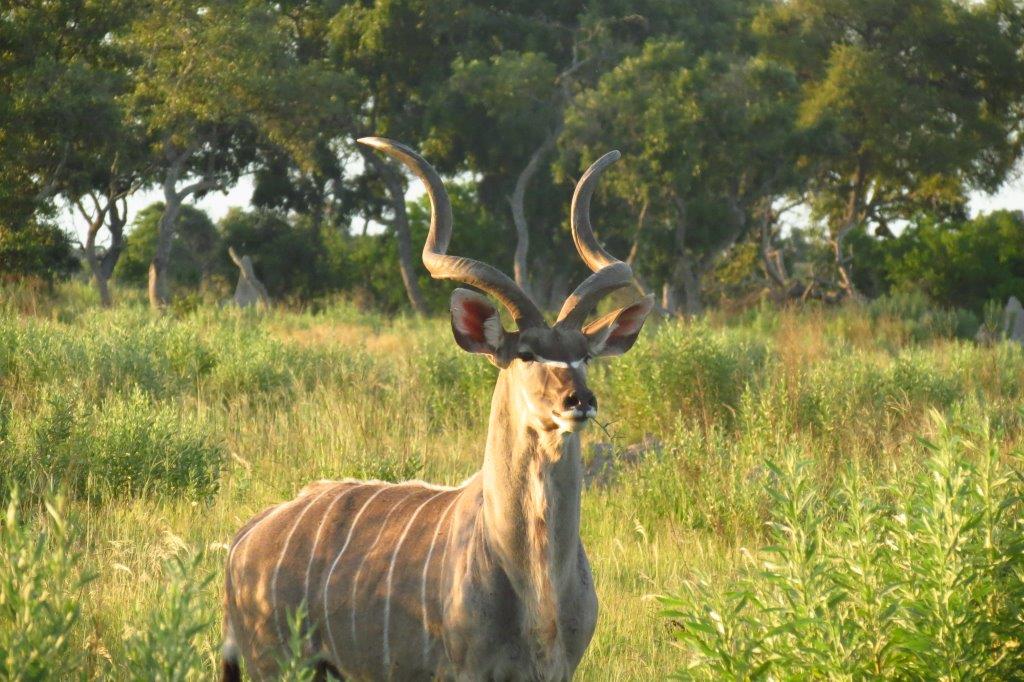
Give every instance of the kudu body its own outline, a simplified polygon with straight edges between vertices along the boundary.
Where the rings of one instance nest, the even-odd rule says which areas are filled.
[[[507,276],[488,265],[447,254],[452,222],[450,203],[437,173],[411,149],[377,137],[359,140],[403,162],[425,182],[432,205],[432,223],[422,257],[433,277],[463,281],[491,294],[509,309],[519,329],[506,332],[494,305],[480,293],[457,288],[450,301],[454,339],[465,350],[486,355],[500,369],[492,401],[483,468],[460,487],[448,488],[413,482],[322,481],[306,487],[296,499],[261,512],[240,530],[230,549],[226,572],[224,680],[239,679],[240,657],[256,679],[272,678],[285,651],[288,614],[304,608],[310,658],[316,661],[321,675],[329,672],[344,679],[563,680],[571,678],[594,632],[598,605],[589,564],[579,534],[582,477],[579,430],[596,412],[596,399],[586,384],[587,363],[592,357],[621,354],[633,345],[653,302],[649,297],[583,326],[601,297],[632,282],[629,267],[605,253],[594,237],[589,218],[590,199],[599,173],[619,156],[615,151],[598,160],[579,181],[573,200],[572,229],[578,251],[593,272],[567,300],[554,326],[548,326],[536,305]]]

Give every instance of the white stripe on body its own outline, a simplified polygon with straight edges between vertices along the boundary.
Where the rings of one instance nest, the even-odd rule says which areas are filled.
[[[234,544],[229,551],[228,560],[228,566],[233,566],[233,560],[235,552],[239,549],[242,544],[250,535],[254,531],[266,521],[281,511],[284,507],[289,505],[291,501],[276,505],[261,519],[252,525]]]
[[[352,595],[350,604],[351,618],[351,630],[354,651],[358,646],[356,627],[357,618],[356,601],[358,594],[358,584],[360,576],[367,560],[380,540],[386,527],[387,523],[394,511],[418,491],[413,490],[400,500],[396,502],[386,515],[381,523],[377,534],[374,541],[364,553],[361,560],[352,582]]]
[[[349,482],[344,482],[343,485],[348,484],[350,487],[343,489],[334,500],[331,501],[324,513],[318,526],[310,554],[310,558],[307,567],[304,584],[304,600],[307,605],[307,608],[311,608],[309,589],[311,577],[311,571],[313,562],[316,555],[316,550],[326,521],[335,505],[350,493],[364,485],[362,483],[353,485]]]
[[[234,561],[235,552],[240,549],[243,542],[259,527],[282,511],[285,508],[290,506],[291,502],[286,502],[277,505],[273,508],[261,519],[255,523],[240,537],[230,549],[228,557],[228,564],[229,577],[235,566]],[[252,649],[255,636],[255,629],[249,630],[249,648]],[[244,554],[240,557],[239,561],[243,560]]]
[[[342,548],[328,571],[324,581],[323,594],[324,619],[327,633],[335,663],[340,667],[340,660],[338,656],[336,646],[331,629],[330,620],[328,612],[328,587],[331,576],[337,565],[347,549],[351,540],[355,528],[359,520],[371,502],[379,495],[391,487],[387,485],[383,485],[380,489],[367,499],[353,520]]]
[[[454,498],[441,516],[436,527],[424,564],[421,583],[421,599],[424,637],[423,638],[423,660],[425,666],[429,661],[430,645],[429,628],[426,595],[428,570],[435,546],[440,530],[455,504],[461,496],[461,492],[454,497]],[[447,544],[445,551],[447,553]]]
[[[440,491],[423,502],[414,512],[407,523],[393,551],[386,581],[386,594],[384,610],[383,633],[383,660],[385,673],[390,677],[390,653],[389,638],[390,606],[392,587],[392,580],[398,554],[415,520],[425,506],[448,491]]]
[[[277,617],[277,586],[279,573],[292,538],[296,531],[301,521],[312,506],[332,489],[329,489],[324,491],[311,500],[297,517],[292,526],[286,538],[274,570],[271,582],[271,610],[270,615],[274,622],[276,631],[280,642],[284,644],[285,640],[280,621]],[[307,611],[310,606],[306,604]]]

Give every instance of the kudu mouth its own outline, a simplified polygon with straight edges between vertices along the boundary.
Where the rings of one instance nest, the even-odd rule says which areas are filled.
[[[557,411],[552,410],[552,419],[560,431],[567,432],[574,432],[583,428],[590,423],[590,421],[596,417],[597,413],[596,407],[592,407],[585,409],[576,409]]]

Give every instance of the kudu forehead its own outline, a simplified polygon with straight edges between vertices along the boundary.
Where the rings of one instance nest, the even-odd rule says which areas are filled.
[[[568,329],[552,328],[535,328],[523,330],[519,335],[517,351],[528,351],[544,359],[567,362],[583,359],[587,354],[588,350],[586,338],[580,331]]]

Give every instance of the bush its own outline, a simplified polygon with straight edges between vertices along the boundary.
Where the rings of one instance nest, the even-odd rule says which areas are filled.
[[[687,419],[707,423],[734,414],[747,383],[758,380],[768,359],[768,347],[764,342],[738,330],[717,331],[703,325],[666,322],[647,333],[627,355],[597,365],[596,377],[601,383],[599,394],[607,394],[616,400],[616,413],[627,414],[639,424],[653,425],[675,420],[680,413]]]
[[[223,447],[196,421],[179,416],[171,407],[155,405],[138,390],[123,398],[112,398],[94,408],[57,390],[43,397],[37,413],[9,426],[10,436],[0,447],[0,493],[6,496],[16,487],[39,496],[59,487],[72,497],[97,501],[111,497],[139,496],[146,494],[207,498],[216,492],[225,457]]]
[[[49,282],[59,279],[65,278],[79,269],[79,263],[73,252],[69,236],[56,226],[44,223],[31,223],[19,229],[13,229],[0,221],[0,279],[18,279],[30,277],[37,277]]]
[[[938,671],[957,679],[1010,679],[1024,667],[1024,652],[1019,646],[1019,606],[1024,598],[1024,545],[1020,515],[1024,482],[1000,457],[998,445],[986,429],[960,434],[937,419],[942,434],[936,444],[926,444],[932,455],[924,472],[910,478],[904,487],[868,486],[856,467],[847,472],[837,492],[830,495],[812,482],[807,465],[790,458],[772,469],[775,477],[770,544],[752,557],[729,588],[717,588],[702,582],[690,582],[682,594],[661,598],[679,640],[689,646],[690,660],[675,676],[684,679],[769,679],[794,675],[811,679],[928,679]]]
[[[214,621],[217,608],[211,601],[208,589],[215,575],[202,569],[203,556],[198,554],[189,559],[179,553],[165,563],[166,582],[162,585],[160,602],[139,629],[130,632],[124,642],[123,659],[117,661],[117,666],[126,679],[174,682],[209,679],[213,652],[204,651],[203,636]]]
[[[53,679],[74,679],[83,655],[73,644],[70,634],[80,619],[79,594],[91,578],[77,569],[81,557],[71,550],[66,526],[59,510],[60,504],[46,503],[46,516],[35,523],[27,523],[18,513],[19,504],[16,493],[8,505],[0,530],[0,678],[11,681]]]
[[[213,259],[219,252],[220,237],[208,216],[201,210],[187,204],[182,206],[172,243],[168,271],[169,280],[172,287],[195,288],[214,271],[215,264]],[[115,267],[114,276],[120,282],[138,286],[146,286],[150,263],[155,255],[160,221],[164,210],[163,202],[156,202],[139,211],[125,240],[124,250]]]
[[[944,223],[929,221],[910,227],[899,238],[899,244],[885,259],[886,276],[895,290],[916,290],[924,292],[933,302],[946,306],[966,308],[980,314],[986,301],[993,299],[1005,302],[1010,295],[1024,298],[1024,216],[1021,212],[997,211],[968,221]]]
[[[904,321],[909,338],[918,343],[938,339],[948,339],[952,338],[973,339],[981,324],[979,317],[972,311],[961,308],[938,308],[919,291],[908,291],[888,294],[872,301],[867,306],[868,317],[875,323],[885,316]]]

